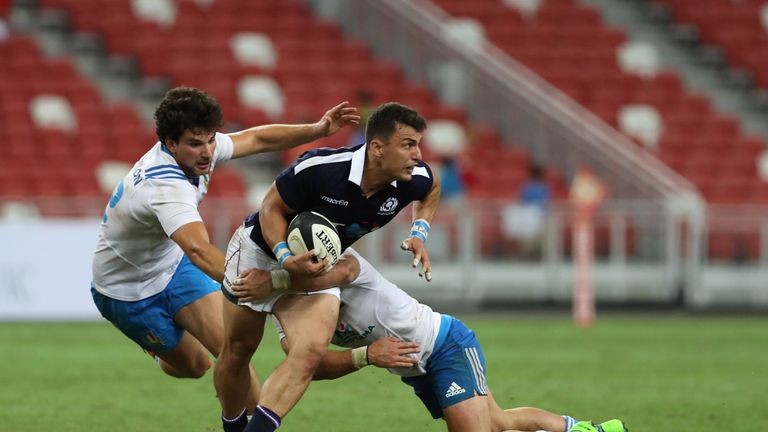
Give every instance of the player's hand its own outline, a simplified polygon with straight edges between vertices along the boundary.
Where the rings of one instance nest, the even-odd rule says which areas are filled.
[[[327,111],[323,116],[318,123],[322,136],[328,136],[332,135],[342,128],[348,125],[358,125],[361,118],[356,107],[350,106],[349,102],[345,101]]]
[[[262,270],[254,268],[245,271],[239,275],[230,285],[232,292],[241,302],[251,302],[263,299],[271,294],[273,288],[271,275],[269,271]]]
[[[325,273],[330,267],[329,263],[326,256],[327,252],[323,250],[316,250],[314,249],[302,254],[288,257],[283,264],[283,268],[292,274],[295,274],[299,276],[316,277]]]
[[[381,338],[369,345],[367,351],[369,364],[384,368],[406,368],[414,366],[418,361],[413,354],[419,353],[420,349],[418,344],[413,342],[406,342],[390,336]]]
[[[432,276],[431,265],[427,249],[422,239],[415,237],[409,237],[402,242],[401,249],[405,251],[410,251],[414,254],[414,258],[412,262],[412,267],[416,269],[420,263],[422,268],[418,270],[419,277],[424,277],[428,283],[432,280]]]

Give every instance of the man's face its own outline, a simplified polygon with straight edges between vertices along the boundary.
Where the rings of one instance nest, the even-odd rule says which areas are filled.
[[[169,150],[180,167],[188,176],[195,177],[208,174],[210,171],[213,154],[216,147],[215,136],[215,132],[186,129],[179,139],[178,143],[166,138],[166,146]]]
[[[397,122],[395,131],[386,142],[381,142],[381,145],[376,146],[378,159],[381,169],[386,176],[394,180],[403,181],[411,181],[413,170],[422,157],[419,148],[419,144],[423,135],[411,127],[398,123]]]

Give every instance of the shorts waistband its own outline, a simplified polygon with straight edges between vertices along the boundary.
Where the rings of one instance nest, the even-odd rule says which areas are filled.
[[[257,213],[253,213],[247,216],[244,220],[243,224],[246,228],[254,226],[258,220],[258,211]]]
[[[233,294],[226,289],[223,285],[224,284],[220,284],[220,288],[223,295],[225,299],[236,305],[240,304],[239,303],[239,299]]]
[[[454,319],[452,316],[444,314],[440,314],[440,326],[434,345],[433,349],[433,353],[439,350],[440,347],[445,340],[450,329],[452,322]]]

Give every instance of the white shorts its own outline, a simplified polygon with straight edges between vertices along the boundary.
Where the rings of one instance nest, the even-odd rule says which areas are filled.
[[[230,240],[225,258],[225,272],[222,286],[229,294],[233,294],[231,284],[243,271],[254,268],[270,271],[280,269],[278,262],[259,247],[250,237],[253,227],[245,227],[241,225],[235,232]],[[259,302],[242,302],[238,301],[238,305],[245,306],[259,312],[271,313],[274,305],[283,295],[303,295],[330,294],[340,300],[340,289],[335,287],[329,289],[307,292],[274,292],[263,300]]]

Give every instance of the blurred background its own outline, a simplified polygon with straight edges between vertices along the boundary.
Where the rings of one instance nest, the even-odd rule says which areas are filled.
[[[423,156],[443,177],[443,201],[428,238],[435,279],[428,285],[418,278],[398,246],[410,226],[410,211],[357,246],[382,272],[417,298],[439,308],[498,309],[520,305],[558,308],[570,305],[574,280],[574,205],[569,199],[570,184],[579,170],[587,167],[605,188],[607,197],[593,216],[591,279],[599,306],[689,310],[768,310],[768,201],[768,3],[764,0],[173,0],[0,0],[0,130],[4,136],[0,189],[0,320],[99,318],[88,293],[90,262],[99,219],[115,184],[156,140],[151,115],[166,90],[179,85],[196,86],[214,95],[223,107],[226,132],[271,122],[313,122],[338,101],[349,100],[365,113],[381,102],[398,101],[416,108],[430,123],[422,145]],[[349,130],[289,152],[258,156],[220,166],[201,210],[214,242],[223,249],[244,216],[255,210],[275,175],[309,146],[341,146],[362,143],[362,130]]]

